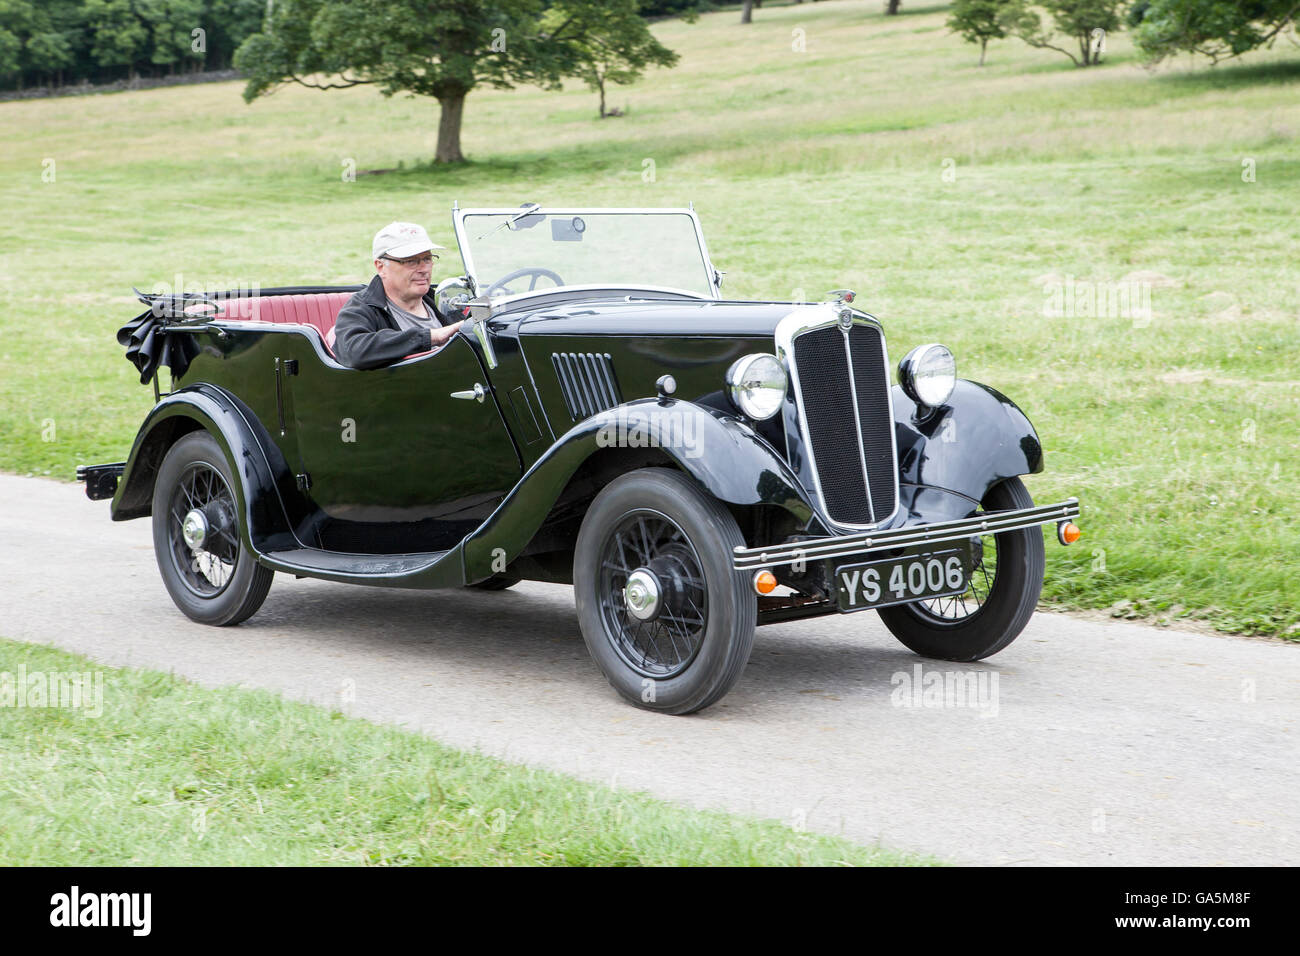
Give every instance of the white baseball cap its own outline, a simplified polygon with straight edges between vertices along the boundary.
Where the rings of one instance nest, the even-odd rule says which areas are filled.
[[[444,247],[432,242],[424,228],[417,224],[394,221],[387,225],[376,234],[373,241],[373,258],[387,257],[401,259]]]

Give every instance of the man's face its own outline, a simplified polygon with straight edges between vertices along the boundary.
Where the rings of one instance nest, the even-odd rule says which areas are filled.
[[[406,300],[421,297],[429,290],[431,282],[432,265],[434,257],[432,252],[427,252],[405,259],[396,259],[384,257],[375,260],[376,268],[388,296],[393,299]]]

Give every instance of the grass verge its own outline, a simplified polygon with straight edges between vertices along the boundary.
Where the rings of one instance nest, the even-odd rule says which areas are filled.
[[[259,691],[226,688],[211,690],[160,672],[107,667],[57,649],[0,639],[0,865],[744,865],[883,866],[933,862],[765,822],[680,808],[639,793],[628,793],[446,747],[419,735],[370,723]],[[83,707],[15,707],[12,691],[21,673],[44,686],[53,674],[91,674]],[[95,707],[95,685],[102,687],[101,704]]]

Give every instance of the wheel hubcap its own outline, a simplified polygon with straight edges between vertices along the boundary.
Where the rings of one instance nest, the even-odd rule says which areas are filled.
[[[636,620],[645,621],[654,619],[659,612],[661,590],[658,578],[653,572],[645,568],[638,568],[628,578],[628,582],[624,590],[624,599],[628,611]]]
[[[668,679],[686,670],[700,651],[707,625],[709,609],[705,575],[698,555],[680,526],[665,514],[645,508],[624,514],[611,529],[600,554],[600,606],[606,634],[614,651],[637,673],[655,679]]]
[[[172,565],[180,581],[194,594],[203,598],[214,598],[225,590],[232,579],[239,556],[238,526],[233,496],[223,477],[211,466],[203,462],[195,462],[182,473],[172,494],[169,508],[168,533]]]
[[[193,509],[187,513],[182,524],[182,534],[187,546],[193,549],[199,549],[203,548],[208,532],[208,523],[206,517],[200,509]]]

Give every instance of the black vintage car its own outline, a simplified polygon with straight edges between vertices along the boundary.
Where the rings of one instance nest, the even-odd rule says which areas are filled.
[[[816,304],[725,300],[692,209],[549,209],[530,204],[520,209],[455,209],[452,221],[466,272],[437,286],[438,310],[467,323],[442,349],[367,372],[342,366],[332,352],[333,319],[354,288],[289,288],[196,295],[141,295],[150,307],[118,336],[158,397],[125,463],[79,468],[90,498],[112,497],[113,520],[152,516],[157,563],[176,606],[195,621],[224,626],[247,620],[265,601],[275,572],[379,587],[504,589],[523,579],[573,584],[583,637],[597,665],[620,694],[638,706],[680,715],[714,704],[737,682],[749,657],[756,625],[873,608],[903,644],[925,657],[968,662],[996,653],[1017,637],[1035,609],[1044,574],[1043,524],[1054,525],[1063,544],[1076,537],[1077,500],[1036,507],[1020,477],[1043,469],[1040,441],[1020,408],[991,387],[957,378],[949,350],[927,343],[905,354],[893,387],[883,328],[842,289]],[[159,365],[170,370],[170,388],[161,391]]]

